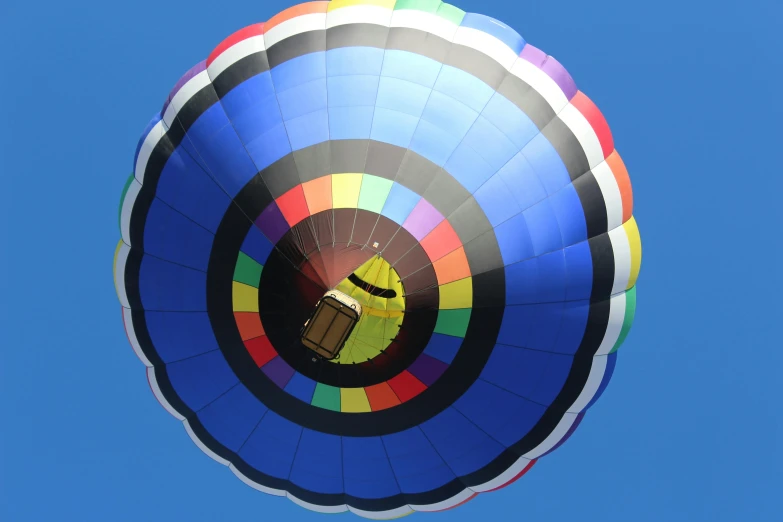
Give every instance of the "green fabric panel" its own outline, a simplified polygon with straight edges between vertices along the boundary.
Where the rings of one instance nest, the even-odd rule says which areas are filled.
[[[340,407],[341,403],[340,398],[340,392],[339,388],[334,387],[318,382],[311,402],[311,405],[335,411],[340,411]]]
[[[465,16],[466,12],[452,5],[446,3],[442,3],[439,8],[436,14],[441,17],[457,25],[460,25]]]
[[[400,10],[404,9],[415,10],[431,13],[436,13],[442,2],[441,0],[397,0],[394,10]]]
[[[240,252],[236,264],[233,279],[235,281],[243,283],[258,289],[263,266],[242,252]]]
[[[121,194],[120,203],[118,213],[118,224],[121,230],[122,210],[125,198],[131,184],[134,178],[133,172],[127,179]]]
[[[472,309],[455,309],[453,310],[440,310],[434,331],[437,333],[459,337],[464,337],[466,333],[470,318]]]
[[[634,286],[626,292],[625,314],[622,328],[619,337],[610,353],[613,353],[618,350],[627,337],[632,325],[635,316],[636,302],[636,286]]]
[[[365,174],[362,181],[360,194],[358,204],[358,208],[377,213],[380,213],[392,187],[393,181],[388,179]]]

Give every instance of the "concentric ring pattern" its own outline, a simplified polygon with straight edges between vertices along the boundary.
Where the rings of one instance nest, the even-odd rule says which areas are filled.
[[[559,64],[502,23],[435,0],[336,0],[303,3],[232,35],[181,78],[143,134],[136,151],[134,172],[123,191],[120,215],[121,239],[115,255],[115,279],[129,341],[147,368],[148,383],[163,406],[183,423],[195,443],[252,487],[321,512],[352,511],[368,518],[391,519],[416,511],[441,511],[515,481],[542,456],[562,445],[606,387],[634,315],[641,249],[628,174],[603,116]],[[298,342],[298,332],[319,298],[332,287],[351,293],[364,304],[360,324],[337,362],[320,361]]]

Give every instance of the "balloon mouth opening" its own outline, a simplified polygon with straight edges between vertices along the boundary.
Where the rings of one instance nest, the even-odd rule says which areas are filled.
[[[302,327],[300,339],[304,346],[314,352],[316,360],[320,359],[339,364],[353,364],[365,362],[378,356],[394,341],[404,319],[405,303],[403,284],[396,270],[379,254],[375,254],[323,295],[314,306],[312,312]],[[337,251],[336,259],[339,265],[340,255]]]

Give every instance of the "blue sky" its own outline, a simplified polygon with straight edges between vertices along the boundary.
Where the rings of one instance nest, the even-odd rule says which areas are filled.
[[[630,171],[644,252],[635,325],[621,351],[613,381],[572,438],[511,487],[481,496],[455,511],[413,517],[431,520],[565,521],[575,519],[609,521],[773,521],[780,512],[775,500],[783,483],[778,373],[783,360],[779,337],[781,276],[780,129],[783,113],[777,92],[781,47],[772,25],[783,16],[780,2],[756,0],[734,3],[696,1],[558,0],[542,1],[459,0],[456,6],[503,20],[565,65],[583,91],[597,103],[611,126],[616,144]],[[0,8],[4,76],[0,117],[0,246],[0,408],[0,519],[11,521],[71,520],[240,521],[322,519],[286,500],[265,496],[243,485],[229,471],[203,454],[149,392],[142,366],[126,341],[112,278],[112,259],[118,238],[117,207],[139,135],[179,77],[232,31],[265,19],[292,4],[293,0],[241,1],[30,2],[6,0]]]

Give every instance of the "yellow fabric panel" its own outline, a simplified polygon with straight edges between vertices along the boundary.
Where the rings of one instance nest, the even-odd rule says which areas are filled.
[[[341,412],[371,412],[369,401],[363,388],[341,388]]]
[[[232,290],[233,312],[258,312],[258,289],[235,281],[232,284]]]
[[[472,308],[472,277],[468,277],[439,287],[440,297],[440,309],[453,309]]]
[[[642,255],[642,249],[639,230],[635,219],[632,215],[631,218],[623,224],[628,239],[631,255],[631,267],[628,284],[627,285],[626,290],[634,286],[639,275]]]
[[[117,266],[117,262],[120,250],[124,241],[120,240],[117,245],[114,256],[113,267],[114,274],[115,290],[118,296],[120,295],[119,288],[119,284],[117,280],[117,272],[116,274]],[[125,274],[120,274],[121,278]]]
[[[332,0],[329,4],[327,12],[340,8],[361,5],[367,5],[383,7],[392,10],[397,0]]]
[[[334,174],[332,177],[332,194],[333,208],[357,208],[359,196],[361,186],[362,174]]]

